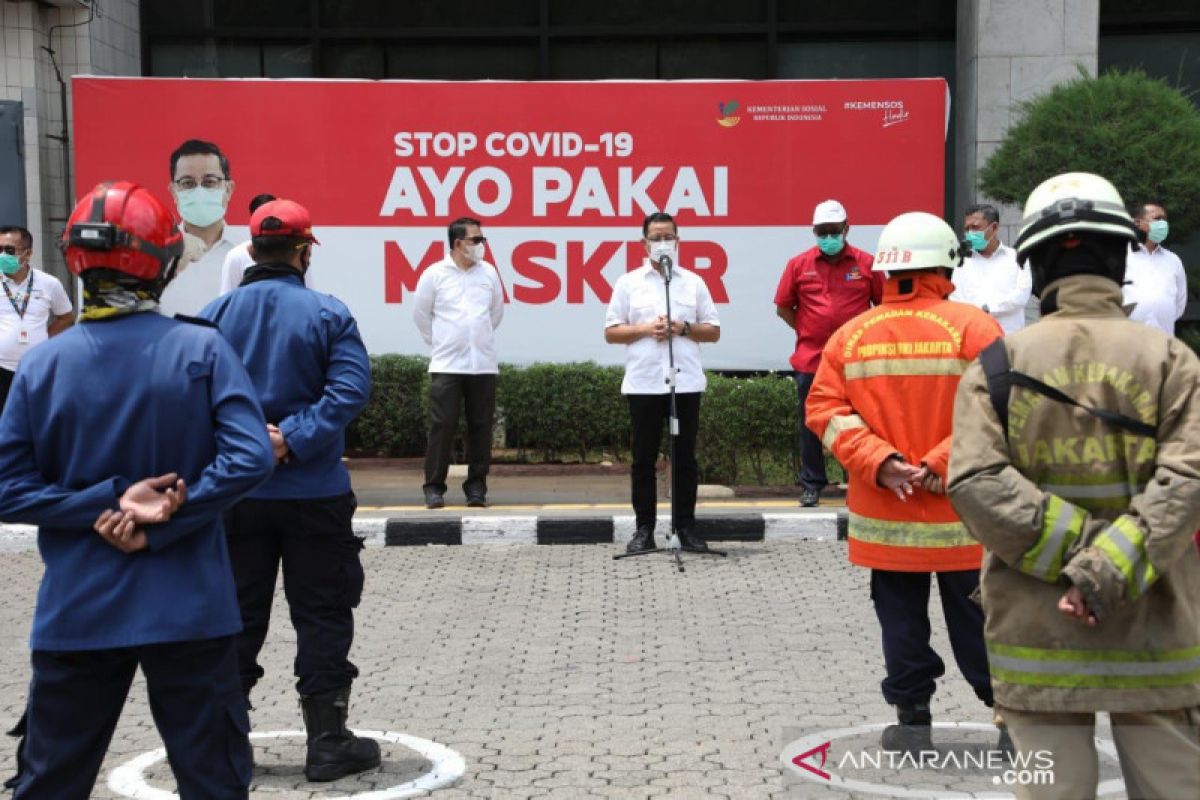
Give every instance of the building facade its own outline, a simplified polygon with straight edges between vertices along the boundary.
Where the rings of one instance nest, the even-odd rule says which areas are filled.
[[[953,219],[979,198],[974,177],[1018,115],[1020,103],[1078,75],[1112,67],[1139,67],[1180,87],[1200,89],[1200,5],[1159,0],[845,0],[834,5],[796,0],[683,0],[580,2],[573,0],[422,0],[404,3],[379,0],[4,0],[0,7],[0,214],[33,230],[42,266],[63,272],[55,244],[72,201],[71,141],[88,133],[69,128],[69,77],[77,74],[149,76],[480,80],[739,79],[945,77],[951,88],[953,113],[946,142],[947,217]],[[1187,263],[1200,263],[1200,244],[1173,242]],[[1003,222],[1011,227],[1017,212],[1006,208]]]

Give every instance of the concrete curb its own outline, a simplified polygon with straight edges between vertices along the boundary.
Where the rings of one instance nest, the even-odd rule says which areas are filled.
[[[365,538],[367,546],[459,545],[464,544],[527,544],[554,545],[627,543],[633,534],[636,522],[632,515],[560,516],[552,514],[499,516],[495,515],[449,515],[441,513],[388,518],[355,517],[354,533]],[[844,510],[782,513],[754,513],[698,516],[695,531],[707,541],[716,542],[740,541],[745,542],[790,540],[828,541],[844,540],[847,536],[847,516]],[[22,524],[0,524],[0,552],[36,550],[36,527]],[[669,516],[659,515],[656,526],[661,536],[669,528]]]
[[[534,544],[545,545],[626,543],[633,536],[636,519],[631,515],[576,516],[534,515],[495,516],[491,515],[469,515],[453,516],[437,515],[414,515],[386,520],[381,544],[388,546],[408,546],[438,544]],[[831,541],[846,539],[847,519],[845,512],[824,512],[705,515],[697,517],[695,531],[709,542],[798,540]],[[668,529],[670,517],[660,515],[656,525],[660,534]]]

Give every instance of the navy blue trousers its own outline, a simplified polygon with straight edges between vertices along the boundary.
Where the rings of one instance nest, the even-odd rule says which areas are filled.
[[[883,646],[887,675],[881,684],[883,695],[889,704],[911,705],[928,701],[934,693],[937,679],[945,674],[945,664],[930,645],[931,630],[929,615],[931,573],[871,570],[871,595],[882,630]],[[977,695],[986,705],[991,706],[993,698],[983,632],[984,617],[981,607],[969,598],[979,584],[978,570],[936,573],[944,616],[953,653],[960,670]]]
[[[225,638],[93,651],[33,651],[32,676],[26,714],[18,728],[25,736],[18,750],[18,776],[8,784],[15,787],[15,800],[86,800],[90,795],[138,666],[145,676],[152,714],[165,746],[181,800],[222,800],[248,797],[252,760],[246,704],[239,685],[233,638]]]
[[[799,408],[798,412],[800,428],[799,437],[799,445],[801,457],[801,472],[799,476],[799,482],[803,488],[821,491],[828,483],[825,465],[825,458],[821,440],[806,425],[806,417],[805,404],[815,378],[815,373],[794,372],[794,378],[797,388]]]
[[[297,654],[293,665],[300,695],[318,694],[350,686],[359,671],[348,659],[354,633],[353,609],[359,604],[364,584],[364,574],[359,554],[364,542],[353,534],[352,519],[357,504],[353,492],[338,497],[306,500],[245,500],[235,505],[224,519],[244,631],[237,636],[237,653],[243,689],[248,692],[266,672],[256,661],[267,635],[278,573],[282,566],[284,590],[297,640]]]

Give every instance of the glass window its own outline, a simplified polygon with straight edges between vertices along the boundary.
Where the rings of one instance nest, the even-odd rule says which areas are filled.
[[[222,42],[215,45],[215,53],[217,68],[218,77],[262,77],[260,46],[254,43],[240,43]]]
[[[539,57],[537,39],[524,40],[459,40],[439,41],[419,40],[389,45],[387,52],[387,77],[402,79],[433,79],[456,80],[500,79],[529,80],[539,78]]]
[[[667,25],[696,25],[742,23],[762,23],[766,21],[766,0],[742,0],[736,3],[725,0],[658,0],[650,4],[642,0],[604,0],[600,2],[581,2],[577,0],[550,0],[549,21],[552,26],[625,25],[651,27]]]
[[[616,41],[605,39],[551,39],[550,44],[550,77],[557,79],[652,79],[656,77],[656,55],[657,45],[652,39]]]
[[[195,32],[205,27],[205,2],[179,2],[179,0],[143,0],[140,4],[141,22],[143,30],[164,31],[180,31]]]
[[[536,26],[540,23],[539,0],[505,0],[499,3],[492,0],[441,0],[437,2],[413,2],[406,0],[321,0],[319,22],[322,27],[341,28],[463,28]]]
[[[150,44],[150,75],[155,76],[178,77],[218,77],[217,67],[213,50],[202,41],[161,41]]]
[[[939,41],[788,41],[780,41],[778,52],[778,78],[828,79],[891,78],[914,77],[951,77],[955,69],[955,42],[951,40]]]
[[[238,27],[305,28],[311,25],[310,3],[306,0],[234,0],[213,0],[213,24],[218,27]],[[194,5],[199,6],[203,3],[193,1],[189,3],[174,3],[178,6]]]
[[[864,32],[887,31],[919,31],[954,35],[956,28],[956,0],[912,0],[908,2],[882,2],[878,0],[839,0],[833,3],[821,3],[810,0],[777,0],[779,22],[813,31]]]
[[[660,42],[659,78],[666,79],[732,78],[743,79],[762,79],[767,77],[766,48],[764,42],[757,40],[733,40],[726,38],[695,38]]]
[[[333,77],[379,79],[386,77],[384,49],[381,44],[370,42],[337,42],[323,42],[321,72],[324,77]]]
[[[271,43],[262,45],[263,63],[263,77],[276,78],[310,77],[314,75],[311,44],[299,43]]]
[[[1188,32],[1164,32],[1159,33],[1102,35],[1099,40],[1098,64],[1102,71],[1112,68],[1128,69],[1140,68],[1152,77],[1164,79],[1168,84],[1193,92],[1200,89],[1200,31]],[[1193,94],[1192,99],[1194,103],[1200,101],[1200,97]]]

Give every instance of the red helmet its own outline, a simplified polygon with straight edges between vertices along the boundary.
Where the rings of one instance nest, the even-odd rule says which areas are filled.
[[[148,282],[160,279],[167,267],[183,252],[183,235],[177,227],[170,211],[144,187],[128,181],[100,183],[77,204],[69,218],[62,239],[68,267],[76,276],[94,268],[111,269]]]

